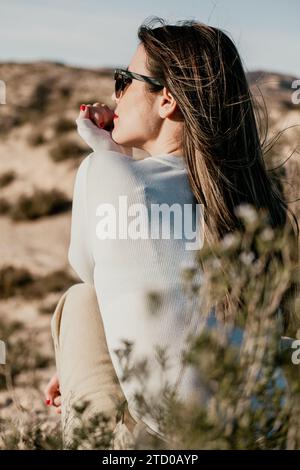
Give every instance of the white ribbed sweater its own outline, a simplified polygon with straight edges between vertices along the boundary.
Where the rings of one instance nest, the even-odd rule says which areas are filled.
[[[196,334],[199,314],[191,314],[191,305],[185,292],[181,275],[181,268],[194,263],[195,250],[186,250],[186,243],[198,240],[178,239],[147,238],[143,239],[99,239],[99,205],[106,203],[112,204],[118,215],[120,196],[127,196],[127,208],[134,204],[140,204],[149,209],[152,204],[188,204],[193,209],[186,219],[189,224],[193,216],[193,231],[196,227],[196,204],[189,185],[184,158],[168,154],[137,160],[133,159],[127,151],[112,140],[109,132],[98,128],[88,119],[77,119],[78,132],[94,151],[82,160],[77,172],[74,187],[70,243],[68,256],[70,264],[83,281],[94,285],[104,326],[110,356],[133,418],[141,418],[154,431],[161,435],[155,417],[148,414],[141,416],[138,412],[133,392],[142,392],[146,402],[152,399],[166,380],[171,384],[175,384],[181,369],[181,360],[187,334],[190,327]],[[132,364],[148,358],[149,377],[141,380],[146,389],[142,389],[138,379],[127,381],[123,380],[119,359],[116,350],[124,347],[123,339],[133,343]],[[187,366],[178,389],[179,397],[185,400],[203,393],[192,368]],[[162,372],[156,359],[156,346],[166,350],[169,368],[162,379]],[[144,227],[149,223],[150,213],[147,209],[140,221]],[[161,295],[159,304],[155,304],[154,290]]]

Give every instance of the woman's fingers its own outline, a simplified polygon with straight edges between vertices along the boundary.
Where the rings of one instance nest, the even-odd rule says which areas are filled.
[[[94,109],[96,114],[98,113],[104,117],[105,124],[105,126],[108,122],[113,121],[114,113],[106,104],[96,102],[95,104],[94,102],[92,109]]]
[[[103,128],[105,125],[107,119],[106,114],[104,108],[98,103],[95,105],[88,105],[91,119],[98,127]]]
[[[54,374],[53,376],[48,383],[46,387],[44,392],[45,396],[46,404],[49,405],[53,404],[53,401],[56,396],[60,394],[59,387],[59,380],[57,374]]]
[[[57,374],[56,375],[55,373],[49,381],[46,387],[44,392],[45,394],[45,403],[49,406],[51,405],[55,407],[55,411],[57,414],[61,414],[61,399],[60,388],[59,379]]]
[[[85,105],[81,105],[80,107],[79,120],[80,118],[85,119],[90,119],[91,122],[98,127],[102,127],[97,125],[99,124],[98,123],[96,118],[95,117],[95,113],[92,109],[92,106],[89,104]],[[100,118],[100,123],[103,122],[104,124],[104,118]]]
[[[98,127],[101,127],[98,122],[98,118],[96,118],[95,113],[95,112],[92,107],[92,105],[88,104],[87,107],[90,120]],[[104,119],[102,117],[100,120],[100,124],[103,120],[104,123]]]
[[[88,104],[89,105],[81,105],[80,110],[79,118],[89,118],[96,126],[100,128],[104,128],[108,124],[113,122],[114,112],[106,105],[102,103],[97,102],[92,105]]]
[[[86,119],[90,118],[89,111],[89,107],[83,104],[80,106],[80,110],[79,117],[82,118],[88,118]]]
[[[59,406],[60,408],[61,404],[61,395],[59,395],[55,397],[53,401],[53,405],[57,407]]]

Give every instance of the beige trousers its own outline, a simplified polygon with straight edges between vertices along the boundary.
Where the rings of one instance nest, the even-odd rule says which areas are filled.
[[[107,425],[113,434],[111,450],[134,449],[135,438],[149,435],[147,425],[141,420],[135,421],[129,413],[127,406],[127,401],[123,393],[110,357],[107,345],[101,316],[94,287],[85,283],[79,283],[70,287],[60,298],[51,320],[51,329],[55,352],[56,367],[60,383],[60,389],[62,404],[62,412],[61,417],[64,448],[68,448],[72,440],[74,428],[80,426],[82,420],[89,419],[93,414],[102,412],[108,419]],[[72,405],[83,400],[89,401],[89,405],[79,419]]]

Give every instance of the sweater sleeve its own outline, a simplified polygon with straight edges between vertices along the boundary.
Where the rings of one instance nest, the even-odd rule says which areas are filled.
[[[90,154],[84,158],[79,167],[76,174],[73,193],[70,242],[68,252],[68,259],[70,264],[82,281],[93,285],[94,281],[93,279],[94,261],[89,241],[87,217],[87,177],[88,167],[90,163]]]

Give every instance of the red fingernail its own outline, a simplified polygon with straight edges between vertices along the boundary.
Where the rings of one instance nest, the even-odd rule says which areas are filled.
[[[99,124],[100,128],[103,128],[104,126],[104,122],[100,122]]]
[[[50,405],[51,401],[52,400],[49,399],[45,400],[46,405]]]
[[[81,105],[80,108],[81,111],[85,111],[86,106],[85,105]]]

